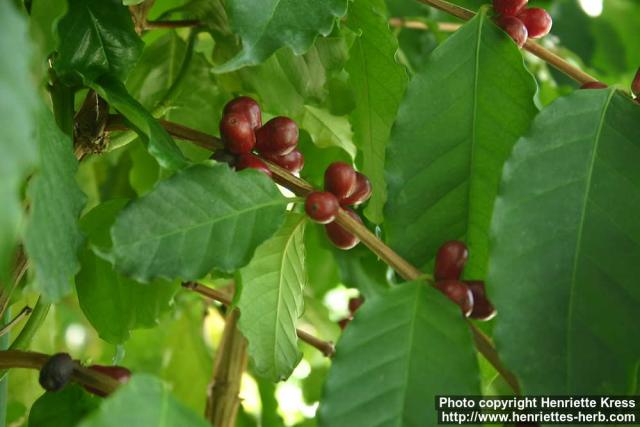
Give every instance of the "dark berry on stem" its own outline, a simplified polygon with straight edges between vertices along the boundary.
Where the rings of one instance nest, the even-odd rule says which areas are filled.
[[[350,322],[352,319],[348,317],[342,319],[337,322],[341,330],[344,330]]]
[[[498,20],[498,24],[503,30],[509,34],[509,35],[519,47],[523,47],[527,39],[528,35],[527,29],[524,24],[521,20],[513,16],[503,16]]]
[[[230,167],[234,167],[236,162],[236,156],[226,150],[222,149],[220,149],[215,151],[211,158],[217,162],[221,163],[225,163],[229,165]]]
[[[631,90],[633,94],[637,97],[639,97],[640,95],[640,68],[639,68],[636,73],[634,78],[631,84]]]
[[[237,113],[230,113],[223,116],[220,123],[220,132],[222,140],[227,150],[234,154],[243,154],[251,152],[256,142],[255,134],[248,119],[245,115]]]
[[[603,89],[608,88],[608,85],[598,81],[590,81],[592,82],[587,82],[581,85],[580,89]]]
[[[363,174],[356,172],[356,181],[355,188],[352,194],[345,198],[340,200],[340,204],[343,206],[357,206],[367,201],[370,197],[372,192],[372,188],[370,180]]]
[[[326,192],[312,192],[307,197],[305,203],[305,210],[308,216],[314,221],[322,224],[326,224],[334,221],[339,209],[339,204],[337,198],[332,193]]]
[[[118,366],[92,365],[88,367],[88,368],[106,375],[118,381],[119,383],[124,384],[128,382],[131,376],[131,371],[124,367]],[[99,396],[105,397],[106,395],[103,391],[86,386],[83,387],[89,392]]]
[[[449,298],[459,306],[461,307],[463,313],[467,318],[473,310],[474,301],[472,292],[463,282],[456,280],[443,280],[436,282],[435,286]]]
[[[480,320],[489,320],[495,316],[496,312],[495,308],[487,298],[485,288],[485,283],[482,281],[464,281],[471,292],[473,296],[473,309],[469,317]]]
[[[39,376],[39,383],[46,391],[57,391],[63,388],[70,380],[74,370],[75,363],[68,353],[59,353],[50,357],[41,368]]]
[[[528,0],[493,0],[493,5],[495,12],[501,15],[509,16],[513,16],[517,14],[524,9],[528,2]]]
[[[273,176],[267,165],[258,157],[250,153],[242,154],[243,155],[238,156],[236,164],[236,170],[243,170],[249,168],[259,170],[263,172],[269,176]]]
[[[357,297],[354,297],[349,299],[348,306],[349,310],[352,315],[361,307],[364,302],[364,298],[361,296]]]
[[[522,11],[518,16],[525,26],[527,30],[529,38],[540,38],[546,35],[550,32],[552,25],[552,18],[546,10],[541,8],[530,8]]]
[[[438,280],[448,279],[452,280],[460,278],[463,268],[468,258],[468,251],[466,245],[460,241],[448,241],[440,247],[436,256],[435,269],[434,277]]]
[[[262,126],[261,114],[261,110],[258,104],[253,98],[242,96],[234,99],[227,103],[224,108],[224,114],[237,113],[245,115],[249,121],[251,126],[254,130]]]
[[[344,250],[348,250],[353,248],[360,242],[359,238],[351,233],[335,222],[333,222],[325,225],[325,230],[327,235],[333,244],[337,247]],[[362,224],[362,221],[356,213],[348,209],[344,210],[354,219]]]
[[[267,122],[266,124],[256,131],[256,148],[262,154],[270,154],[282,156],[289,153],[294,150],[298,143],[299,129],[294,121],[286,117],[276,117]]]
[[[300,171],[304,166],[304,156],[299,150],[295,149],[287,154],[283,156],[275,155],[268,153],[263,154],[264,158],[288,170],[292,173],[296,173]]]
[[[347,198],[352,195],[356,187],[357,174],[351,165],[343,162],[334,162],[329,165],[325,172],[324,179],[324,184],[325,190],[331,192],[340,200]]]

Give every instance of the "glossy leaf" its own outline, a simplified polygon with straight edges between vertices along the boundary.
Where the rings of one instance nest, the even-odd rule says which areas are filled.
[[[394,126],[388,150],[386,171],[389,199],[385,209],[385,220],[388,243],[402,256],[419,266],[427,264],[442,243],[448,240],[463,238],[469,246],[471,255],[464,274],[476,279],[485,277],[488,254],[488,234],[492,208],[503,164],[517,138],[526,131],[536,111],[533,102],[536,82],[524,67],[520,51],[509,37],[492,23],[485,7],[477,16],[449,38],[434,51],[421,73],[415,76],[409,86]]]
[[[354,319],[345,329],[336,350],[320,405],[319,425],[327,427],[358,426],[401,427],[418,427],[437,424],[437,414],[432,407],[436,395],[479,395],[479,373],[471,333],[458,307],[433,288],[417,281],[393,287],[386,295],[367,301],[358,311]]]
[[[356,98],[355,103],[356,107],[349,117],[354,135],[354,142],[361,152],[357,160],[362,166],[362,172],[371,180],[373,189],[372,195],[365,211],[369,219],[376,223],[382,223],[382,212],[386,197],[386,184],[384,176],[385,152],[392,126],[408,81],[406,70],[396,62],[395,57],[398,47],[398,41],[389,28],[384,0],[356,0],[350,7],[347,25],[361,35],[356,38],[350,52],[350,59],[346,66]]]
[[[495,337],[503,361],[519,376],[524,392],[531,394],[625,394],[633,391],[640,354],[637,308],[640,303],[640,287],[637,279],[640,275],[640,226],[636,214],[640,209],[640,171],[637,166],[640,161],[640,108],[624,95],[613,90],[586,90],[560,99],[542,111],[527,135],[520,139],[504,169],[501,189],[496,204],[492,228],[492,243],[489,291],[498,313]]]
[[[102,399],[88,393],[79,385],[75,384],[69,384],[58,392],[46,392],[35,401],[29,413],[29,426],[46,427],[66,427],[76,425],[80,420],[100,406]]]
[[[241,270],[242,289],[237,305],[241,313],[238,327],[249,342],[248,352],[253,362],[256,373],[273,381],[285,380],[290,375],[300,360],[301,354],[297,346],[296,321],[302,314],[304,305],[302,292],[308,281],[305,268],[304,235],[306,217],[301,214],[289,214],[286,222],[276,234],[257,249],[251,263]]]
[[[74,155],[71,139],[58,128],[50,111],[43,106],[38,115],[38,124],[37,137],[41,160],[41,168],[29,183],[28,195],[30,202],[30,213],[25,236],[25,248],[36,277],[34,286],[49,301],[55,302],[71,292],[73,278],[79,269],[78,253],[84,238],[78,226],[78,219],[87,199],[78,186],[75,177],[78,167],[78,162]]]
[[[300,122],[300,126],[310,133],[312,139],[315,145],[320,148],[337,147],[342,149],[348,153],[352,158],[355,157],[356,149],[352,141],[352,134],[350,125],[346,117],[335,116],[325,110],[313,106],[305,105],[303,114]]]
[[[255,170],[247,170],[236,173],[223,164],[213,165],[196,165],[177,173],[172,177],[159,183],[151,192],[133,202],[122,211],[112,228],[113,248],[116,268],[127,276],[139,281],[146,282],[154,278],[191,280],[201,278],[214,268],[227,272],[232,272],[248,263],[256,247],[271,236],[281,225],[287,200],[282,196],[273,182],[262,173]]]

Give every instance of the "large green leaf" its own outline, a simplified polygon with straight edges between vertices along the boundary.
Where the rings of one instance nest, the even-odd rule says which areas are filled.
[[[24,77],[30,75],[31,46],[28,37],[26,24],[22,16],[18,14],[11,2],[0,2],[0,26],[2,33],[0,40],[0,56],[12,59],[0,61],[0,119],[2,155],[0,155],[0,199],[2,203],[0,210],[0,282],[6,283],[11,267],[11,262],[23,215],[19,194],[23,179],[37,164],[37,146],[34,139],[35,123],[33,116],[36,110],[36,90],[30,79]]]
[[[517,138],[526,131],[535,112],[533,101],[536,86],[532,77],[524,67],[521,54],[511,39],[491,22],[485,7],[470,21],[435,50],[422,71],[410,84],[396,121],[387,153],[387,176],[389,200],[385,208],[385,218],[388,243],[410,262],[423,266],[434,256],[439,246],[446,240],[463,238],[470,247],[470,260],[464,271],[472,278],[485,277],[488,252],[488,233],[493,205],[499,182],[502,166]]]
[[[242,40],[242,51],[229,61],[217,68],[217,72],[229,72],[248,65],[255,65],[265,60],[279,48],[285,46],[291,48],[295,54],[299,55],[305,53],[319,34],[325,36],[331,32],[336,18],[345,15],[347,7],[347,0],[230,0],[225,3],[233,28]]]
[[[74,426],[84,417],[99,407],[102,399],[88,393],[80,386],[76,384],[69,384],[62,390],[58,392],[46,392],[35,401],[29,413],[29,426],[34,427],[63,427]]]
[[[273,381],[284,380],[290,375],[300,360],[301,354],[297,346],[296,322],[303,312],[303,290],[307,283],[307,274],[305,269],[304,234],[306,219],[304,215],[291,213],[283,226],[272,238],[262,244],[256,251],[251,263],[241,270],[241,293],[237,304],[241,314],[238,327],[249,342],[248,352],[253,362],[256,373]]]
[[[368,300],[358,311],[353,322],[348,325],[338,343],[320,406],[320,425],[327,427],[355,426],[406,427],[436,426],[437,414],[433,407],[436,395],[472,395],[480,393],[479,374],[471,333],[458,308],[437,290],[422,283],[413,282],[403,284],[391,289],[379,298]]]
[[[398,41],[389,28],[384,0],[356,0],[350,7],[347,25],[355,31],[360,31],[360,37],[356,38],[350,52],[350,61],[345,65],[350,77],[349,81],[356,96],[356,109],[349,115],[354,134],[354,141],[362,155],[357,159],[362,166],[362,171],[371,180],[373,188],[372,196],[365,212],[370,219],[376,223],[381,223],[383,206],[386,200],[386,185],[384,177],[385,152],[391,128],[408,81],[406,70],[396,62],[395,55],[398,49]]]
[[[153,278],[192,280],[201,278],[214,268],[227,272],[232,272],[248,263],[256,247],[271,236],[282,223],[287,199],[282,196],[273,182],[261,172],[252,169],[236,173],[224,164],[211,165],[196,165],[177,173],[172,177],[159,183],[153,190],[131,204],[122,211],[112,229],[113,249],[117,269],[135,280],[146,282]]]
[[[207,422],[194,412],[175,400],[169,387],[152,376],[140,374],[132,377],[129,383],[120,387],[114,395],[105,400],[99,409],[84,419],[77,427],[87,427],[158,426],[205,427],[210,426]]]
[[[352,135],[349,122],[346,117],[335,116],[323,109],[307,105],[305,105],[300,122],[300,126],[309,132],[315,145],[321,148],[336,147],[340,148],[347,152],[353,158],[356,154],[356,148],[352,141]]]
[[[78,162],[74,155],[71,139],[58,128],[50,111],[43,106],[38,115],[38,126],[37,137],[41,160],[41,168],[29,183],[28,196],[30,200],[30,214],[25,236],[25,248],[36,277],[35,286],[47,300],[55,302],[72,291],[73,278],[79,269],[78,253],[84,238],[78,226],[78,219],[87,199],[78,186],[75,177],[78,167]]]
[[[532,394],[625,394],[633,391],[640,359],[640,329],[637,319],[637,308],[640,303],[640,224],[637,213],[640,209],[640,108],[627,97],[612,90],[577,92],[550,105],[536,119],[530,132],[519,141],[505,166],[500,193],[496,203],[492,228],[492,246],[489,282],[492,299],[498,310],[495,338],[503,361],[519,376],[524,392]]]
[[[68,12],[58,24],[60,43],[54,66],[56,72],[59,76],[69,79],[80,76],[87,82],[93,81],[103,74],[111,74],[120,80],[124,80],[129,69],[137,60],[142,50],[143,43],[134,30],[133,23],[128,9],[118,0],[69,0]]]

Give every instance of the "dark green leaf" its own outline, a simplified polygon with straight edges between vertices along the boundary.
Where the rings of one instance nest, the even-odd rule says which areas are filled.
[[[500,194],[496,202],[492,230],[492,246],[489,282],[491,299],[498,309],[495,339],[504,362],[519,375],[524,392],[531,394],[625,394],[633,390],[640,356],[640,330],[637,320],[637,308],[640,303],[640,263],[640,223],[637,216],[640,206],[640,107],[625,96],[612,90],[577,91],[551,104],[536,119],[530,132],[519,141],[505,166]]]
[[[54,51],[58,45],[57,25],[59,21],[66,12],[68,6],[66,0],[37,0],[32,3],[30,18],[30,28],[35,41],[39,42],[41,53],[46,55]]]
[[[271,236],[281,225],[287,200],[282,196],[273,182],[262,173],[255,170],[246,170],[236,174],[225,165],[219,164],[215,166],[197,165],[176,173],[173,177],[161,182],[150,192],[124,209],[112,229],[112,234],[116,267],[124,274],[138,281],[146,282],[153,278],[181,279],[185,280],[199,279],[214,268],[227,272],[234,271],[248,263],[256,247]]]
[[[80,386],[76,384],[69,384],[62,390],[58,392],[46,392],[34,402],[29,414],[29,427],[65,427],[74,426],[84,417],[99,407],[102,399],[88,393]]]
[[[434,256],[439,246],[446,240],[464,238],[470,248],[470,258],[464,273],[473,278],[485,278],[488,253],[488,235],[492,208],[503,164],[516,140],[528,127],[536,111],[533,102],[536,82],[524,67],[521,54],[511,39],[492,23],[486,8],[435,50],[421,73],[415,76],[409,87],[393,129],[388,151],[386,167],[389,199],[385,209],[385,219],[388,243],[402,256],[422,267]]]

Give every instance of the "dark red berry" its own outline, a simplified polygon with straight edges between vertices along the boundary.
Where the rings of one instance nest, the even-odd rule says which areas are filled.
[[[222,140],[227,150],[234,154],[243,154],[251,152],[256,142],[256,137],[254,132],[248,119],[245,115],[237,113],[230,113],[223,116],[220,123],[220,132]]]
[[[524,9],[528,2],[528,0],[493,0],[493,7],[496,13],[507,16],[513,16],[517,14]]]
[[[546,10],[541,8],[528,8],[519,13],[518,17],[524,24],[527,30],[529,38],[540,38],[546,35],[550,32],[552,25],[552,18]]]
[[[297,145],[299,133],[298,127],[294,121],[286,117],[276,117],[267,122],[266,124],[256,131],[256,148],[262,154],[270,154],[282,156],[289,153],[294,150]]]
[[[598,81],[590,81],[592,82],[587,82],[581,85],[580,89],[603,89],[608,88],[608,85]]]
[[[259,170],[271,177],[272,174],[267,165],[258,157],[250,153],[243,154],[238,156],[236,164],[236,170],[243,170],[249,168]]]
[[[351,321],[352,319],[349,317],[341,319],[337,322],[341,330],[344,330]]]
[[[348,306],[349,310],[352,315],[361,307],[364,302],[364,298],[361,296],[357,297],[354,297],[349,299]]]
[[[57,391],[63,388],[70,380],[76,365],[68,353],[59,353],[50,357],[41,368],[39,375],[39,383],[46,391]]]
[[[457,280],[443,280],[441,281],[437,281],[435,286],[449,298],[459,306],[461,307],[463,314],[467,317],[469,316],[473,309],[474,302],[473,295],[469,288],[464,283]]]
[[[304,166],[304,156],[299,150],[295,149],[287,154],[283,156],[274,155],[269,153],[262,154],[266,159],[288,170],[292,173],[296,173],[300,171]]]
[[[262,126],[261,110],[258,104],[253,98],[242,96],[234,99],[227,103],[224,108],[224,114],[237,113],[245,115],[249,120],[251,126],[254,130]]]
[[[439,248],[436,258],[434,275],[437,281],[446,279],[453,280],[460,278],[463,268],[468,258],[468,251],[466,245],[460,241],[448,241]]]
[[[498,19],[498,24],[503,30],[509,34],[509,35],[519,47],[522,47],[525,43],[527,39],[528,35],[527,29],[521,20],[516,17],[512,16],[503,16]]]
[[[226,150],[222,149],[220,149],[215,151],[211,157],[211,159],[215,160],[216,162],[228,164],[230,167],[234,167],[236,162],[236,156]]]
[[[489,320],[495,316],[496,312],[495,308],[487,298],[485,288],[485,283],[482,281],[464,281],[471,292],[473,296],[473,309],[469,317],[480,320]]]
[[[325,172],[324,179],[324,186],[325,190],[331,192],[340,200],[347,198],[352,195],[356,187],[357,174],[351,165],[343,162],[334,162],[329,165]]]
[[[119,366],[90,365],[88,368],[101,373],[109,376],[118,381],[119,383],[124,384],[128,382],[131,376],[131,371],[125,367]],[[89,392],[102,397],[105,397],[106,395],[103,391],[87,386],[83,387]]]
[[[640,95],[640,68],[639,68],[636,73],[634,78],[631,84],[631,90],[633,94],[637,97],[639,97]]]
[[[348,250],[356,246],[360,242],[359,238],[354,235],[335,222],[333,222],[325,225],[325,230],[329,238],[336,247],[344,250]],[[361,223],[363,222],[356,213],[348,209],[344,210],[355,220]]]
[[[305,210],[308,216],[314,221],[322,224],[326,224],[334,221],[339,209],[339,204],[337,198],[332,193],[326,192],[313,192],[307,196],[305,203]]]
[[[361,204],[367,201],[371,197],[372,188],[370,180],[363,174],[356,172],[356,181],[355,188],[351,195],[339,201],[342,206],[356,206]]]

